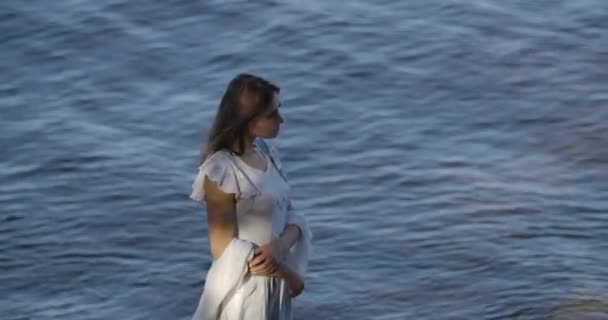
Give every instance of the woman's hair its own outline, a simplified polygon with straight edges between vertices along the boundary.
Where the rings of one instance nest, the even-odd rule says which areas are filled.
[[[274,97],[274,92],[279,93],[280,89],[279,87],[260,77],[250,74],[243,73],[238,75],[230,81],[222,98],[214,121],[208,135],[206,146],[203,147],[200,158],[201,165],[210,155],[219,150],[226,149],[240,155],[244,149],[244,143],[245,139],[248,134],[249,122],[254,118],[270,108]],[[234,150],[235,143],[238,143],[238,150]]]

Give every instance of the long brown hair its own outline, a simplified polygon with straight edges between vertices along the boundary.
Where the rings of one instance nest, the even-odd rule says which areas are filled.
[[[249,133],[248,129],[250,121],[270,108],[274,97],[274,92],[279,93],[280,89],[279,87],[260,77],[251,74],[243,73],[238,75],[230,81],[219,105],[215,119],[208,135],[206,146],[203,147],[200,158],[199,164],[201,164],[212,154],[217,151],[224,149],[228,150],[239,155],[244,151],[244,142],[246,137]],[[238,150],[234,150],[235,143],[238,143]]]

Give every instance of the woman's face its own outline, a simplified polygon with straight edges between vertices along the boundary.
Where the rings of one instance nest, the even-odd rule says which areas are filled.
[[[272,138],[276,137],[280,128],[280,124],[284,121],[279,112],[280,103],[278,94],[274,93],[273,100],[270,109],[253,119],[250,124],[250,131],[251,135],[255,137],[268,138]]]

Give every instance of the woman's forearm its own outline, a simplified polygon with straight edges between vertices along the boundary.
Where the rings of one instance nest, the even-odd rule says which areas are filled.
[[[297,242],[301,235],[301,231],[299,227],[295,224],[287,224],[284,229],[282,234],[280,236],[279,241],[282,248],[282,252],[286,252]],[[288,205],[288,210],[290,211],[295,209],[290,198]]]
[[[287,224],[283,232],[277,240],[281,249],[281,252],[285,252],[289,250],[298,240],[301,235],[301,230],[297,225],[293,224]]]
[[[304,282],[302,278],[287,265],[284,262],[279,265],[278,273],[280,277],[284,279],[292,291],[300,293],[304,288]]]

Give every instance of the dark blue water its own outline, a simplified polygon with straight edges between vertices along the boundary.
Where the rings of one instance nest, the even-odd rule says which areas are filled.
[[[49,319],[189,319],[197,303],[210,259],[203,207],[188,199],[203,133],[207,131],[226,83],[238,72],[254,72],[281,85],[285,123],[277,142],[294,189],[295,203],[313,226],[315,248],[305,291],[295,302],[295,319],[608,319],[608,2],[601,0],[553,1],[351,1],[343,3],[323,1],[3,1],[0,8],[0,320]]]

